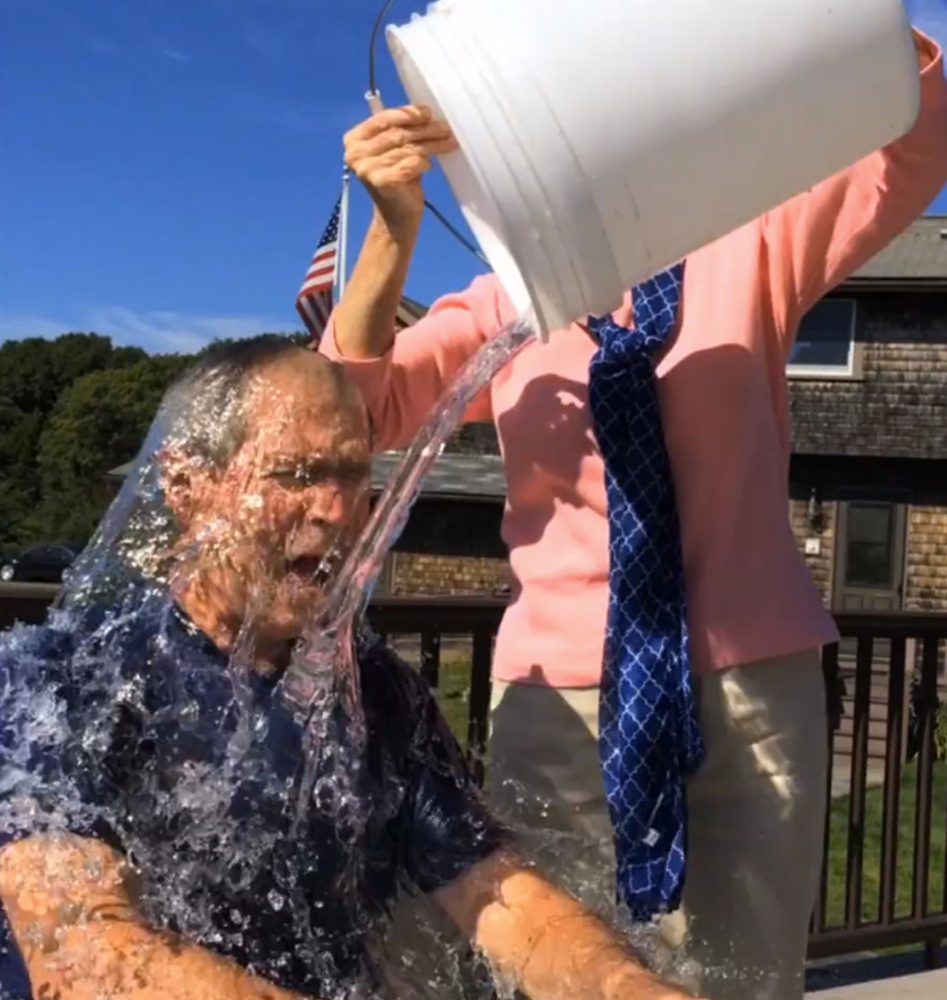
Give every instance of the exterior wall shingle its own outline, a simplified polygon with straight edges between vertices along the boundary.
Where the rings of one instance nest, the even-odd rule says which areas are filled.
[[[905,589],[905,607],[909,610],[947,612],[947,507],[912,507],[908,514],[908,532]]]
[[[793,426],[793,451],[803,453],[947,459],[947,295],[930,293],[842,295],[858,299],[858,338],[862,346],[862,373],[858,380],[793,381],[790,385],[790,401]]]

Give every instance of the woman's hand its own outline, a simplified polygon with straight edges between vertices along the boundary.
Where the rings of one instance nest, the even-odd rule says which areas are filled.
[[[456,151],[457,144],[448,126],[433,119],[430,108],[407,106],[384,110],[372,116],[348,132],[344,139],[346,164],[367,189],[384,224],[395,239],[406,238],[414,241],[423,212],[424,198],[421,186],[421,176],[432,166],[432,157]]]

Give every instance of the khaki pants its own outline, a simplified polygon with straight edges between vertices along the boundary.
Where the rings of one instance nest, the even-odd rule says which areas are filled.
[[[706,764],[687,783],[689,853],[683,912],[663,921],[664,934],[699,971],[699,990],[709,1000],[800,1000],[804,990],[804,966],[809,920],[817,891],[821,862],[827,755],[825,690],[818,652],[810,651],[699,677],[697,687],[700,721],[706,749]],[[535,850],[537,863],[551,877],[597,908],[613,895],[614,860],[610,828],[598,760],[598,689],[564,689],[494,682],[488,792],[499,814],[518,825],[529,827],[527,850]]]

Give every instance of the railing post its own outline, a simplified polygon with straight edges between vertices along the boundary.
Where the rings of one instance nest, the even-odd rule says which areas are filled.
[[[826,930],[827,924],[828,890],[828,862],[831,831],[832,780],[834,772],[835,720],[830,719],[827,736],[828,744],[828,770],[825,793],[825,807],[823,837],[823,860],[820,878],[819,893],[810,927],[810,933],[814,935],[822,934]],[[827,691],[838,692],[839,676],[838,662],[839,654],[839,644],[835,643],[823,649],[823,674],[827,681]],[[844,706],[839,714],[838,724],[840,725]]]
[[[481,626],[473,632],[473,641],[469,721],[468,730],[468,752],[475,779],[482,786],[485,776],[484,760],[487,747],[491,690],[491,672],[492,650],[494,633],[492,629]]]
[[[919,715],[917,720],[919,741],[916,799],[912,919],[921,920],[928,914],[933,769],[934,757],[934,730],[937,695],[938,639],[936,635],[925,635],[922,650]]]
[[[924,949],[924,965],[926,970],[933,970],[941,967],[941,943],[940,938],[926,941]]]
[[[436,689],[439,684],[439,676],[441,645],[442,634],[439,630],[427,629],[422,632],[421,638],[420,669],[421,674],[430,686]]]
[[[907,763],[909,724],[910,726],[910,698],[916,666],[917,650],[917,638],[908,636],[905,647],[905,661],[906,667],[902,711],[901,758],[901,764]]]
[[[896,916],[897,857],[900,811],[902,766],[904,762],[906,737],[905,722],[907,702],[906,695],[906,649],[908,645],[903,638],[896,637],[891,640],[889,668],[888,711],[886,745],[879,901],[880,923],[891,924]]]
[[[845,906],[845,926],[850,930],[856,930],[861,923],[862,877],[864,851],[866,810],[866,795],[872,675],[873,638],[863,635],[857,639],[856,668],[849,811],[849,830],[847,852]]]

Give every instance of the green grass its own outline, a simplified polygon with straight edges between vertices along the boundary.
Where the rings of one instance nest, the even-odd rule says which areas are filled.
[[[895,918],[910,916],[913,893],[913,870],[917,766],[912,762],[903,768],[899,807],[895,883]],[[884,789],[879,787],[868,789],[866,797],[865,840],[862,867],[861,921],[868,923],[878,921],[880,914],[880,892]],[[846,878],[847,847],[849,823],[849,797],[843,797],[833,803],[830,820],[826,924],[830,927],[843,925]],[[937,763],[934,770],[931,825],[929,876],[927,887],[928,912],[935,913],[944,911],[945,843],[947,836],[947,764]]]
[[[465,656],[443,657],[440,667],[440,675],[437,695],[443,714],[461,743],[466,747],[468,730],[470,675],[470,660]]]

